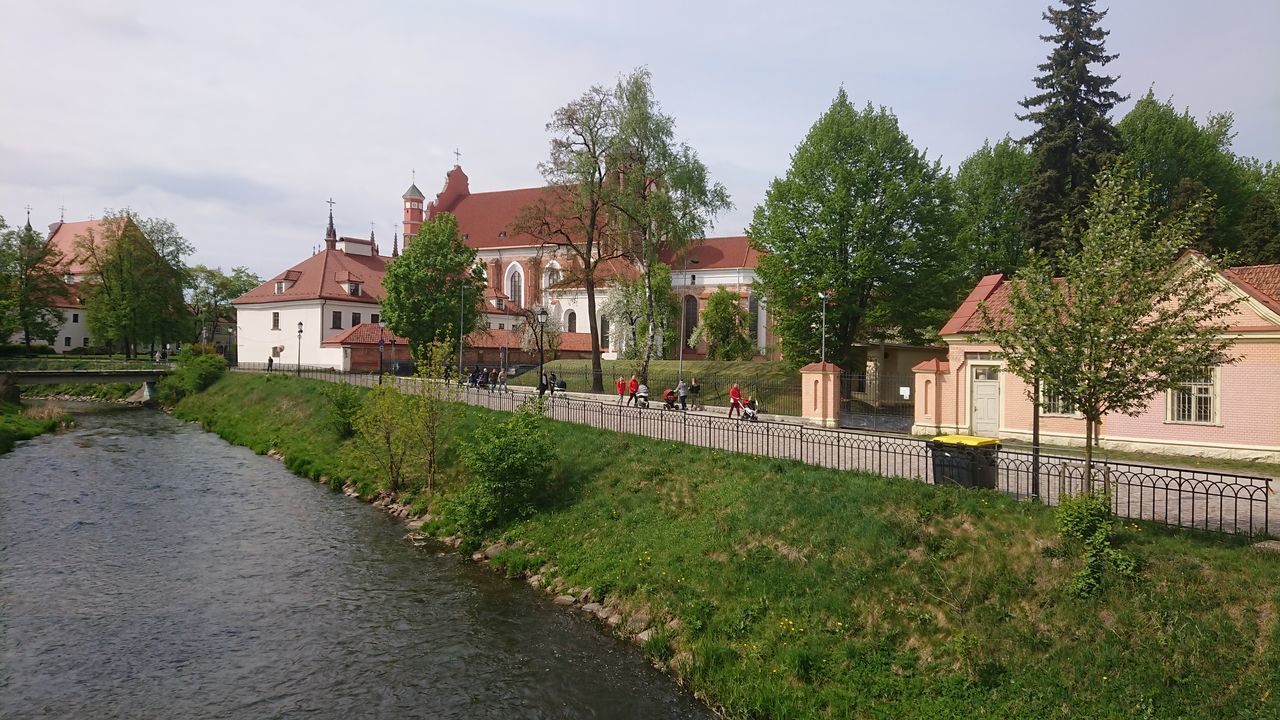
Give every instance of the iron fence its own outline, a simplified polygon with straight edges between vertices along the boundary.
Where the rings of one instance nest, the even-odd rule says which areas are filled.
[[[1196,469],[1095,460],[1090,478],[1086,477],[1081,457],[999,449],[991,453],[997,490],[1016,497],[1056,505],[1062,497],[1084,491],[1109,489],[1113,511],[1118,517],[1144,520],[1175,527],[1254,536],[1280,534],[1271,524],[1270,507],[1274,492],[1271,478]],[[664,410],[658,402],[646,409],[561,394],[547,394],[546,413],[551,419],[588,425],[607,430],[769,458],[788,459],[839,470],[858,471],[930,483],[937,482],[934,449],[929,441],[912,437],[842,429],[829,429],[778,421],[751,422],[702,413]],[[512,411],[535,393],[519,387],[507,389],[456,387],[458,401],[499,411]],[[328,368],[276,366],[280,372],[298,373],[304,377],[369,386],[380,381],[377,375],[345,373]],[[409,388],[420,379],[395,377],[394,381]],[[261,371],[266,367],[241,364],[238,370]]]
[[[841,375],[840,392],[840,427],[903,433],[909,433],[914,417],[914,375],[862,374],[845,374]]]

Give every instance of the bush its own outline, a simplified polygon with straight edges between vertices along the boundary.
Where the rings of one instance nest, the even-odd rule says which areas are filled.
[[[1094,595],[1100,588],[1107,569],[1126,579],[1135,579],[1139,571],[1139,563],[1135,558],[1114,548],[1111,544],[1114,526],[1111,514],[1109,496],[1105,494],[1083,494],[1062,497],[1056,512],[1056,521],[1060,536],[1071,545],[1082,546],[1083,567],[1072,578],[1069,588],[1074,594],[1083,597]]]
[[[56,355],[57,351],[52,346],[45,344],[36,344],[29,347],[22,344],[0,344],[0,357],[5,356],[27,356],[50,355]]]
[[[322,391],[329,403],[327,421],[330,428],[337,434],[341,440],[353,436],[355,428],[354,423],[361,409],[363,399],[361,391],[355,386],[342,383],[330,383]]]
[[[540,401],[529,401],[510,416],[477,432],[471,444],[462,450],[464,462],[472,477],[449,512],[457,521],[459,532],[470,541],[480,540],[486,533],[530,514],[548,490],[552,457],[552,448]]]
[[[167,406],[172,406],[188,395],[203,391],[219,379],[226,371],[226,362],[221,356],[210,354],[198,354],[185,351],[178,358],[175,370],[159,382],[158,393],[160,402]]]
[[[1101,530],[1108,527],[1111,521],[1111,514],[1109,496],[1102,494],[1081,494],[1079,495],[1066,495],[1061,498],[1055,515],[1058,531],[1063,538],[1073,541],[1083,542],[1093,537]]]

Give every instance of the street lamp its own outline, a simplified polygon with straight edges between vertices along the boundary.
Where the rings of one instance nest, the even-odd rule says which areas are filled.
[[[826,334],[825,330],[826,320],[826,310],[829,291],[818,292],[818,297],[822,300],[821,341],[821,362],[825,363],[825,348]]]
[[[466,278],[464,277],[460,290],[461,293],[459,315],[459,334],[458,363],[457,367],[459,380],[462,378],[463,358],[463,338],[464,334],[463,329],[464,323]]]
[[[383,336],[385,326],[385,322],[380,320],[378,324],[379,326],[379,339],[378,343],[379,357],[379,385],[383,384],[384,365],[383,360],[383,355],[385,340]]]
[[[543,330],[548,318],[548,310],[544,307],[539,307],[535,314],[535,318],[537,326],[537,341],[539,356],[539,384],[543,381],[544,362],[543,341]]]
[[[678,380],[682,380],[683,347],[687,344],[686,321],[687,312],[685,308],[686,299],[682,299],[680,304],[681,324],[679,343],[678,364]],[[684,286],[691,289],[692,285],[689,281],[687,272],[689,264],[698,265],[700,260],[695,259],[691,259],[686,256],[682,272],[684,276]]]
[[[301,347],[303,331],[303,322],[299,321],[297,325],[298,337],[298,359],[296,369],[296,376],[300,378],[301,370],[301,364],[300,360],[301,352]]]

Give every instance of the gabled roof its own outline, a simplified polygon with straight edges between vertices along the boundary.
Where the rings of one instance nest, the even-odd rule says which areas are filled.
[[[236,305],[320,299],[339,300],[375,304],[384,297],[382,282],[389,258],[375,255],[368,256],[348,254],[336,249],[325,249],[272,278],[232,302]],[[275,293],[275,282],[288,279],[291,283],[281,295]],[[344,285],[349,282],[361,283],[359,295],[352,296]]]
[[[974,289],[940,331],[941,336],[979,332],[981,328],[981,314],[978,310],[978,305],[983,303],[992,317],[998,317],[1009,308],[1010,281],[1000,274],[983,277]],[[1280,265],[1257,265],[1228,268],[1221,272],[1221,276],[1260,304],[1275,313],[1280,315]],[[1275,328],[1247,327],[1235,327],[1240,331],[1266,329],[1271,330]]]
[[[504,347],[511,349],[521,349],[521,334],[517,331],[506,329],[482,329],[470,333],[467,337],[467,342],[470,347],[478,348],[493,349]],[[562,332],[559,337],[560,341],[559,349],[566,351],[589,352],[591,348],[591,340],[590,333],[576,333]]]
[[[464,236],[464,242],[469,248],[484,249],[542,245],[542,241],[528,234],[514,234],[511,229],[520,210],[549,194],[551,189],[543,187],[469,194],[457,201],[452,208],[437,208],[437,211],[450,211],[457,219],[459,233]]]
[[[76,275],[84,275],[90,271],[76,246],[91,232],[96,246],[100,244],[111,230],[106,219],[75,222],[62,222],[51,225],[49,241],[62,254],[64,272]]]
[[[361,345],[377,345],[380,338],[388,344],[393,343],[407,345],[408,339],[396,335],[374,323],[365,322],[354,326],[338,334],[323,341],[321,345],[328,346]]]

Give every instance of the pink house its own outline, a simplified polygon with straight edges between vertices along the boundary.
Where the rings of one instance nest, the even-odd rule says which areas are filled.
[[[1110,415],[1104,417],[1099,433],[1099,447],[1120,450],[1280,462],[1280,265],[1233,267],[1221,273],[1223,292],[1242,299],[1229,323],[1236,342],[1232,351],[1240,362],[1214,369],[1200,382],[1190,383],[1156,396],[1140,416]],[[947,359],[922,362],[914,367],[916,398],[912,433],[927,435],[960,433],[1028,441],[1031,437],[1032,409],[1025,382],[1005,371],[996,346],[978,338],[980,302],[996,313],[1008,304],[1008,280],[999,274],[983,277],[939,333],[948,345]],[[1046,444],[1084,445],[1084,418],[1054,397],[1042,398],[1041,439]]]

